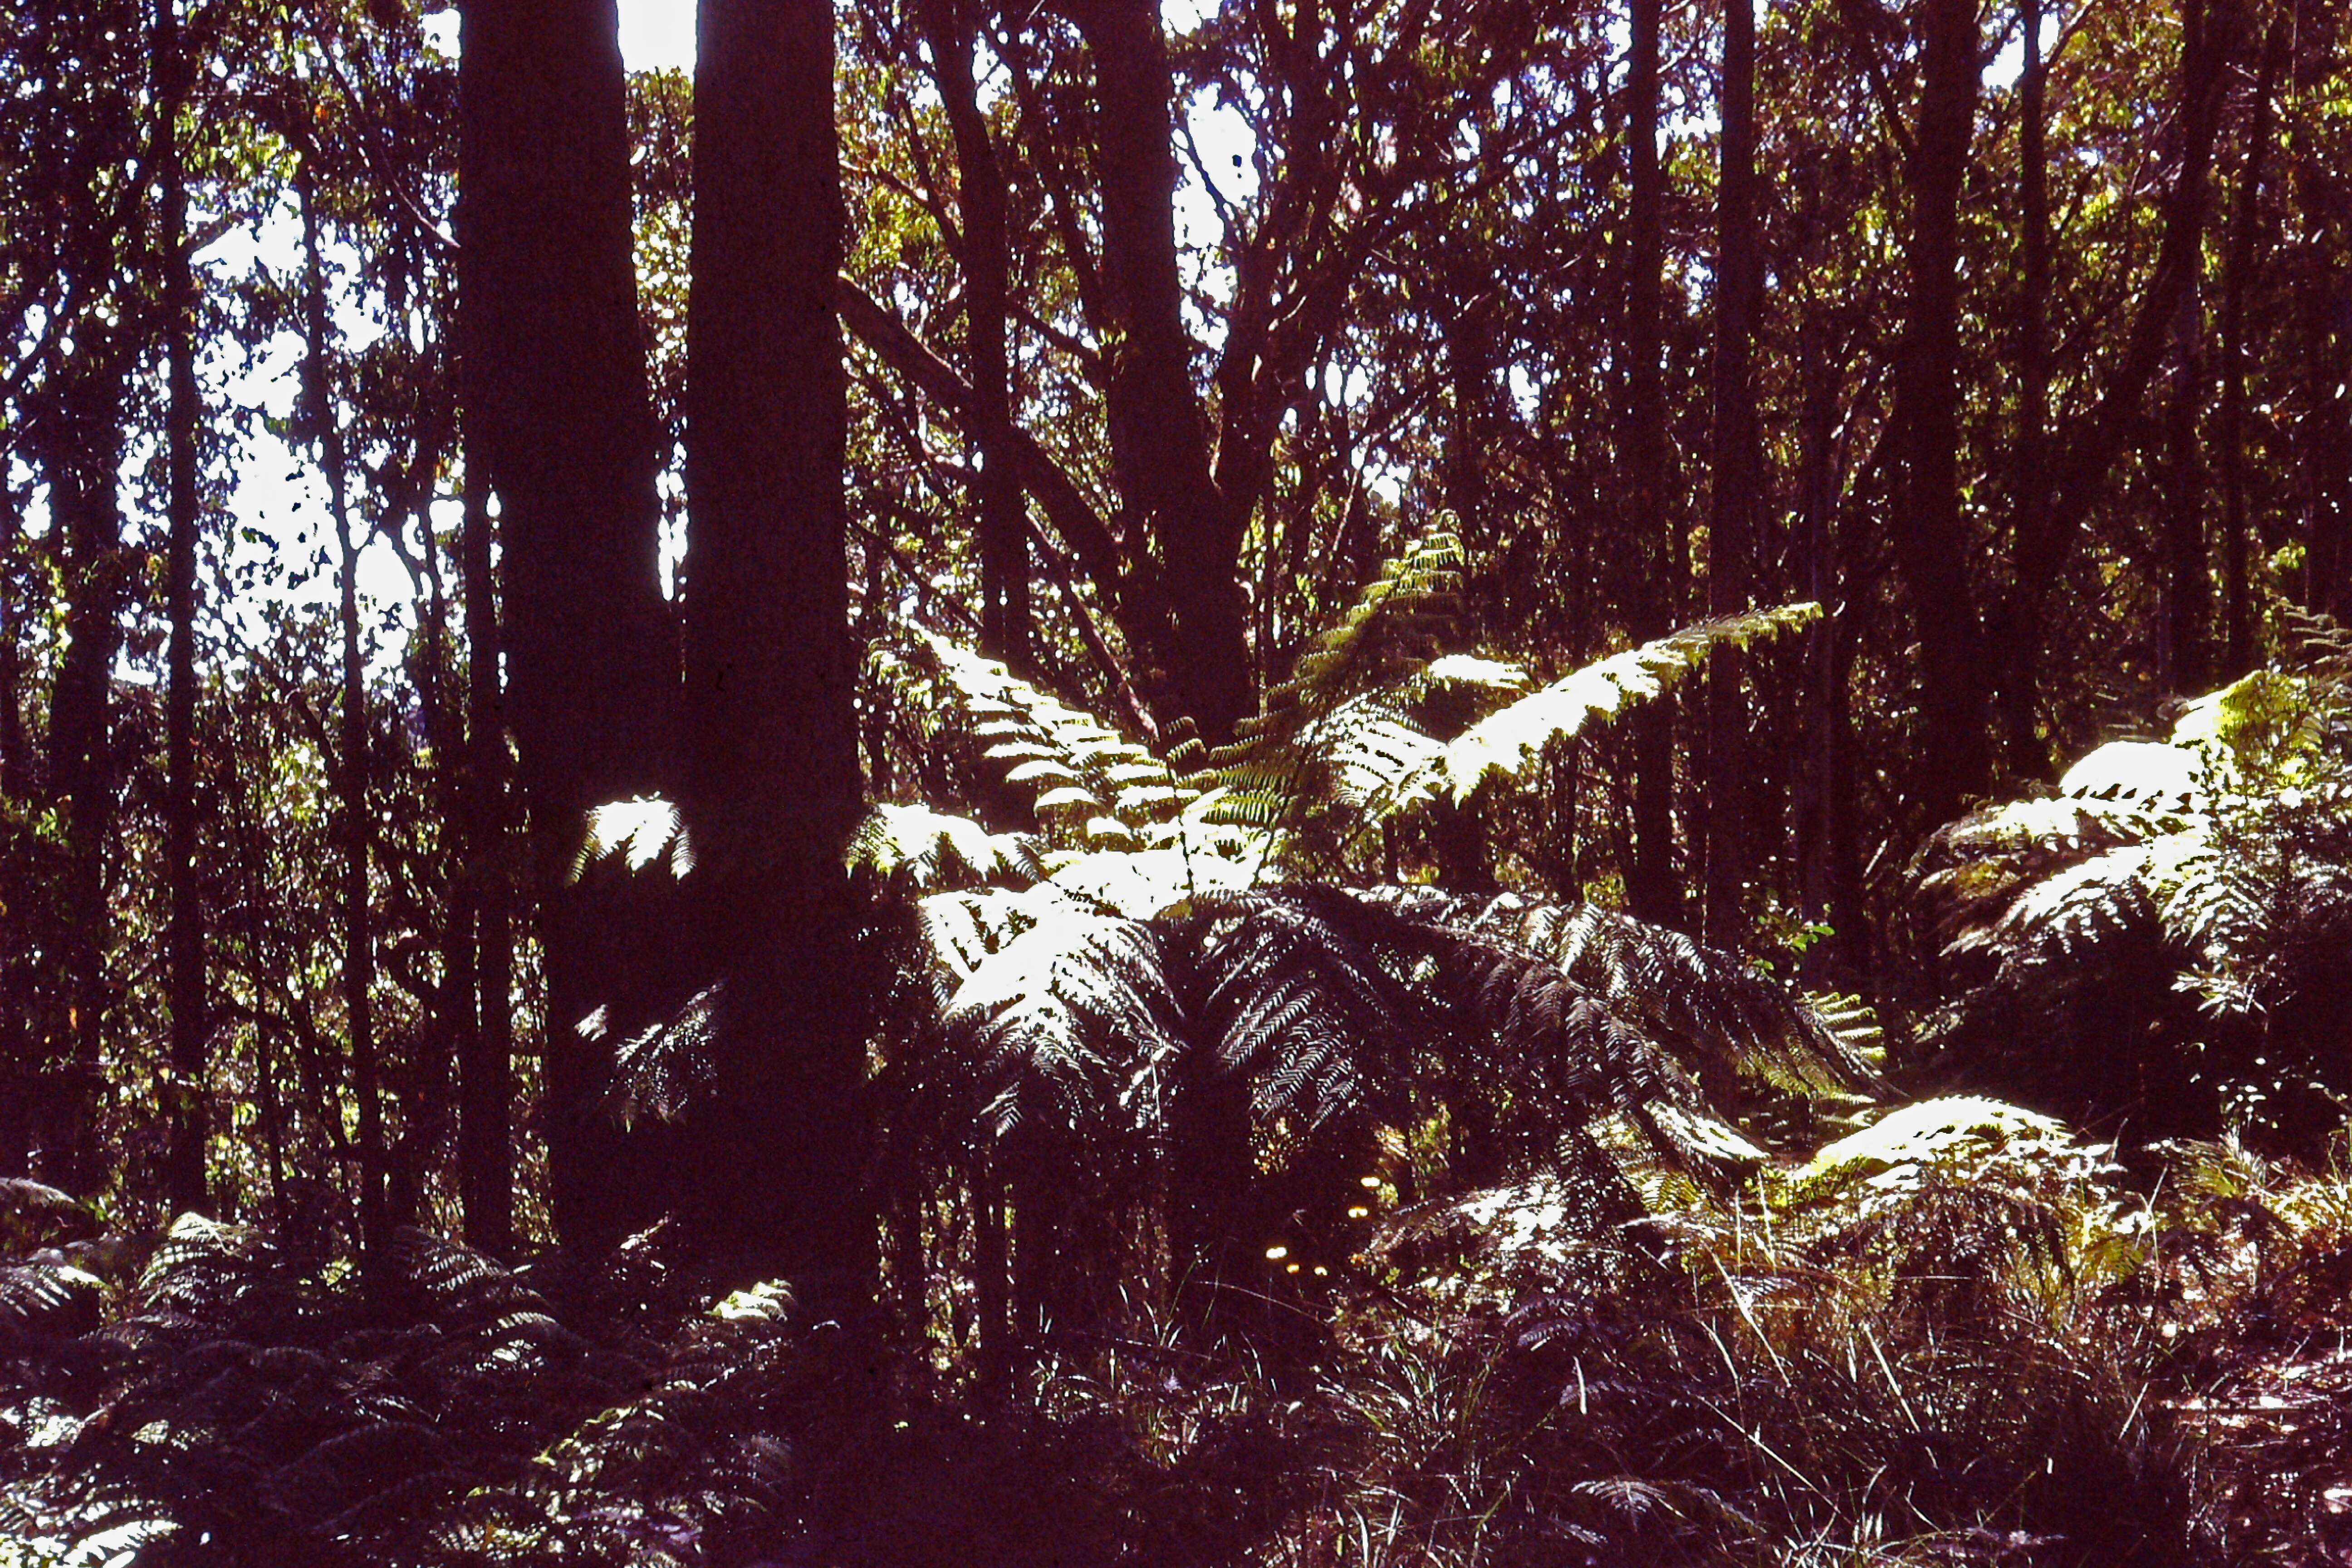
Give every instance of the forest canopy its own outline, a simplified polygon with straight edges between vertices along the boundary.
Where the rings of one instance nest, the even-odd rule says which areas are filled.
[[[2352,1537],[2352,26],[2339,0],[699,0],[682,65],[625,58],[641,0],[20,0],[0,34],[0,1562],[2336,1563]]]

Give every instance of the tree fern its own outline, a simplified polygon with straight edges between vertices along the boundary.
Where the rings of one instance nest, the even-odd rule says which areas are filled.
[[[2067,772],[2055,796],[1986,808],[1938,833],[1914,864],[1912,888],[1961,990],[1939,1033],[1953,1068],[2074,1115],[2132,1111],[2158,1131],[2210,1134],[2234,1124],[2306,1142],[2340,1120],[2339,1028],[2328,1002],[2352,976],[2352,712],[2339,679],[2316,667],[2300,671],[2263,670],[2187,706],[2166,742],[2120,741],[2093,751]]]

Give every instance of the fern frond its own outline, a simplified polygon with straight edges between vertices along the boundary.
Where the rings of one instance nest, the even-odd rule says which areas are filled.
[[[1391,815],[1430,798],[1464,801],[1491,778],[1521,779],[1550,742],[1574,737],[1591,718],[1612,719],[1630,705],[1657,697],[1675,685],[1719,647],[1739,647],[1809,625],[1822,614],[1819,605],[1807,601],[1705,621],[1580,669],[1484,718],[1449,743],[1436,758],[1392,780],[1367,802],[1377,816]]]

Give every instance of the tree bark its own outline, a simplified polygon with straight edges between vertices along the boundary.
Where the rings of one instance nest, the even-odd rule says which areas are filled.
[[[2288,35],[2285,17],[2274,16],[2268,27],[2252,98],[2231,235],[2221,321],[2222,376],[2218,433],[2222,482],[2223,637],[2221,677],[2232,680],[2247,673],[2254,664],[2255,626],[2249,564],[2251,519],[2245,429],[2249,353],[2246,321],[2247,300],[2260,263],[2261,204],[2273,128],[2275,90]]]
[[[2200,439],[2200,423],[2207,385],[2202,348],[2203,327],[2200,281],[2194,272],[2182,293],[2176,322],[2174,385],[2166,420],[2165,494],[2161,523],[2165,557],[2159,660],[2160,684],[2178,694],[2202,690],[2207,672],[2207,638],[2212,595],[2204,504],[2208,475]]]
[[[1923,752],[1913,802],[1930,827],[1955,816],[1965,799],[1989,783],[1985,683],[1979,656],[1981,634],[1966,563],[1970,544],[1961,504],[1959,205],[1968,167],[1981,74],[1978,0],[1924,0],[1921,85],[1910,164],[1910,210],[1906,253],[1910,293],[1897,364],[1896,415],[1905,440],[1892,531],[1919,640]]]
[[[564,1244],[597,1247],[616,1240],[636,1197],[620,1177],[621,1136],[601,1107],[614,1040],[645,1019],[667,984],[671,955],[659,894],[617,876],[570,876],[591,807],[664,786],[674,745],[677,660],[677,625],[662,596],[658,560],[658,447],[635,299],[628,137],[614,0],[466,0],[460,72],[460,233],[479,370],[468,415],[500,498],[508,701],[527,831],[525,878],[539,911],[547,986],[545,1077],[551,1206]]]
[[[466,1237],[470,1247],[497,1258],[513,1251],[512,1053],[512,851],[509,824],[509,752],[499,673],[500,655],[488,498],[492,488],[486,458],[469,437],[465,459],[465,490],[460,556],[468,670],[465,840],[468,853],[464,902],[472,925],[470,988],[474,1015],[460,1038],[459,1187]]]
[[[107,326],[88,322],[82,363],[63,370],[43,440],[54,527],[62,542],[68,584],[67,641],[50,705],[50,761],[53,788],[66,806],[65,980],[68,1037],[42,1100],[37,1177],[76,1195],[93,1194],[105,1175],[89,1125],[100,1086],[105,1020],[110,1005],[106,958],[111,925],[109,889],[118,780],[112,729],[112,683],[125,587],[118,477],[122,450],[121,359]]]
[[[2352,402],[2345,389],[2352,366],[2352,338],[2343,326],[2347,290],[2343,263],[2345,205],[2341,174],[2330,165],[2317,132],[2323,96],[2332,89],[2331,31],[2318,4],[2297,0],[2294,74],[2298,124],[2292,164],[2293,202],[2299,223],[2294,291],[2299,330],[2303,410],[2298,427],[2305,557],[2303,599],[2306,607],[2345,621],[2352,605]]]
[[[303,234],[306,352],[303,377],[303,419],[319,455],[338,542],[341,652],[339,752],[334,769],[341,852],[341,883],[345,1018],[358,1131],[358,1228],[362,1253],[376,1257],[390,1241],[385,1187],[386,1166],[377,1052],[373,1022],[374,964],[370,867],[373,837],[368,799],[370,771],[365,674],[357,592],[358,556],[363,542],[355,533],[350,511],[347,456],[329,368],[330,327],[316,207],[306,160],[298,180]]]
[[[877,1288],[877,1243],[866,1179],[865,1015],[845,849],[861,812],[845,558],[846,378],[835,300],[844,223],[833,100],[833,14],[824,0],[702,0],[698,35],[687,418],[692,564],[687,598],[688,821],[696,839],[698,926],[706,957],[728,989],[714,1054],[718,1089],[706,1137],[703,1226],[720,1266],[751,1278],[789,1268],[811,1313],[846,1321],[868,1311]]]
[[[971,437],[981,458],[976,485],[982,597],[982,652],[1023,674],[1032,670],[1030,584],[1025,508],[1013,436],[1011,380],[1007,355],[1009,261],[1005,183],[978,99],[974,58],[978,30],[971,8],[977,0],[925,0],[922,16],[957,157],[966,363],[971,391]]]
[[[1678,611],[1682,585],[1680,531],[1667,506],[1672,465],[1663,371],[1664,176],[1660,157],[1660,0],[1632,0],[1626,131],[1630,189],[1623,402],[1618,445],[1626,478],[1628,537],[1653,565],[1647,582],[1636,585],[1632,610],[1637,641],[1668,632]],[[1630,906],[1643,920],[1673,924],[1681,919],[1682,901],[1674,850],[1673,709],[1653,702],[1633,718],[1633,854],[1627,879]]]
[[[1150,650],[1166,660],[1160,702],[1164,718],[1190,717],[1211,743],[1223,742],[1255,705],[1245,605],[1236,574],[1247,516],[1226,505],[1213,479],[1207,418],[1192,374],[1192,342],[1184,325],[1173,208],[1177,173],[1172,145],[1172,80],[1154,0],[1070,0],[1069,8],[1092,57],[1096,81],[1096,147],[1100,186],[1103,276],[1117,327],[1108,398],[1113,464],[1132,542],[1149,539],[1157,548],[1171,620],[1168,647]]]
[[[2051,231],[2046,139],[2049,61],[2041,46],[2044,17],[2041,0],[2023,0],[2021,14],[2025,55],[2021,80],[2020,178],[2022,234],[2022,267],[2019,329],[2019,405],[2011,490],[2013,540],[2021,541],[2044,532],[2050,496],[2047,442],[2051,372],[2047,325],[2051,280]],[[2032,679],[2032,648],[2021,647],[2012,627],[1991,652],[2002,668],[2000,697],[2008,768],[2021,776],[2038,777],[2047,769],[2048,756],[2039,736]]]
[[[1713,401],[1713,464],[1708,563],[1709,610],[1718,616],[1747,608],[1752,599],[1754,544],[1762,477],[1751,361],[1763,287],[1755,174],[1754,16],[1750,0],[1725,0]],[[1747,809],[1750,786],[1742,687],[1744,660],[1727,647],[1712,657],[1706,675],[1708,691],[1705,925],[1707,942],[1737,946],[1745,933],[1744,887],[1752,847]]]
[[[163,328],[166,345],[166,452],[169,532],[165,590],[169,626],[166,730],[167,773],[165,880],[169,890],[168,972],[171,1077],[167,1190],[174,1212],[209,1211],[206,1176],[208,1022],[202,899],[196,864],[198,817],[194,747],[196,564],[199,517],[197,429],[202,412],[194,366],[195,288],[188,249],[186,191],[178,123],[186,99],[190,71],[182,49],[175,0],[155,0],[153,61],[157,110],[155,153],[162,208],[161,254]]]

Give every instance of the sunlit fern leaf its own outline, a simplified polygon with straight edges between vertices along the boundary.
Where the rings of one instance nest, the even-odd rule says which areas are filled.
[[[1179,1048],[1171,1028],[1176,1016],[1159,933],[1141,922],[1076,909],[1050,911],[980,963],[950,999],[941,1018],[945,1037],[956,1047],[981,1122],[1001,1138],[1028,1127],[1061,1131],[1096,1126],[1111,1107],[1124,1106],[1129,1125],[1150,1126],[1158,1110],[1150,1089],[1159,1069]]]
[[[1551,742],[1573,737],[1592,719],[1611,720],[1628,706],[1664,694],[1722,646],[1738,647],[1808,625],[1821,616],[1820,605],[1808,602],[1743,613],[1702,622],[1580,669],[1489,714],[1448,743],[1435,757],[1391,778],[1368,797],[1368,807],[1377,816],[1391,815],[1430,799],[1465,800],[1492,778],[1522,778]]]
[[[640,796],[596,806],[588,814],[585,837],[572,869],[575,879],[591,865],[608,857],[619,857],[629,871],[635,873],[667,856],[672,872],[683,878],[695,864],[691,844],[676,805],[658,796]]]
[[[878,804],[872,809],[851,843],[849,865],[890,884],[925,894],[948,887],[999,882],[1025,883],[1042,875],[1035,840],[1024,834],[992,834],[968,817],[937,811],[925,805]]]

